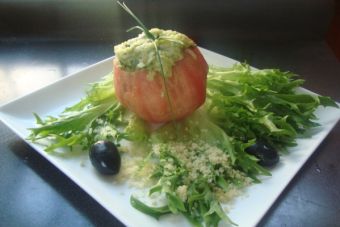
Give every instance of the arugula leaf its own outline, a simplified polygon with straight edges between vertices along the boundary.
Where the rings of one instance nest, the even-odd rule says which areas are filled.
[[[231,223],[233,225],[237,225],[236,223],[232,222],[232,220],[226,215],[221,206],[216,200],[212,200],[210,204],[210,209],[208,211],[204,216],[208,216],[214,214],[216,214],[218,217],[219,218],[217,222],[214,219],[214,223],[210,226],[218,226],[217,225],[220,219],[225,221],[227,223]],[[209,226],[211,225],[207,225]]]
[[[185,212],[186,212],[186,209],[182,200],[177,196],[172,193],[166,193],[166,197],[168,202],[168,206],[172,213]]]
[[[135,208],[140,211],[153,217],[157,219],[163,215],[166,214],[171,213],[171,212],[168,206],[156,207],[151,207],[142,202],[135,197],[131,195],[130,200],[130,204]]]

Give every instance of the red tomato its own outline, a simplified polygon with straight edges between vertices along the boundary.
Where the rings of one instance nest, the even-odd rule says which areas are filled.
[[[123,70],[118,66],[116,57],[114,60],[114,85],[117,97],[123,106],[135,113],[144,120],[154,123],[162,123],[183,118],[189,115],[205,102],[206,92],[206,79],[208,70],[208,66],[204,58],[197,47],[193,47],[186,50],[182,59],[175,63],[172,69],[172,75],[166,79],[166,84],[172,108],[170,107],[168,99],[166,95],[163,78],[158,72],[152,80],[147,78],[148,74],[146,70],[140,70],[133,72],[128,72]]]

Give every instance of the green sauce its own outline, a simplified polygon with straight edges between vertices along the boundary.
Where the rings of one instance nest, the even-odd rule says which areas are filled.
[[[192,40],[185,35],[171,30],[163,30],[156,28],[154,28],[149,31],[156,37],[155,41],[151,40],[144,35],[144,33],[140,34],[136,37],[128,40],[114,47],[115,54],[118,59],[118,63],[120,68],[126,71],[132,72],[138,70],[146,69],[148,72],[149,78],[152,79],[155,72],[161,72],[161,69],[153,42],[156,42],[157,47],[158,47],[165,77],[170,77],[172,73],[172,67],[175,63],[183,58],[184,49],[197,45]]]

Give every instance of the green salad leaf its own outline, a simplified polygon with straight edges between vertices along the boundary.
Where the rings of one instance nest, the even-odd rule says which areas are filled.
[[[253,139],[264,142],[274,147],[278,150],[285,150],[287,147],[296,145],[295,140],[297,136],[302,134],[309,129],[318,125],[314,120],[316,120],[315,111],[320,105],[325,106],[337,107],[336,103],[328,97],[314,95],[298,92],[297,89],[304,81],[296,78],[297,76],[289,72],[283,72],[276,69],[252,70],[247,64],[235,64],[232,68],[227,68],[211,66],[208,75],[207,95],[208,99],[206,105],[208,114],[212,121],[220,127],[230,136],[238,140],[246,142]]]
[[[152,207],[131,195],[130,202],[134,208],[157,219],[169,213],[181,214],[188,219],[193,226],[218,226],[221,220],[236,225],[228,218],[221,204],[234,198],[241,189],[250,184],[260,182],[262,176],[270,175],[269,170],[259,165],[256,157],[245,152],[246,148],[261,140],[281,151],[296,144],[296,138],[317,125],[314,112],[320,106],[338,107],[336,103],[328,97],[315,95],[297,90],[303,81],[293,74],[274,69],[254,70],[246,64],[236,64],[230,68],[211,66],[208,74],[206,103],[192,115],[180,121],[174,121],[154,127],[122,107],[115,96],[113,85],[113,74],[111,73],[98,82],[92,84],[83,99],[72,106],[67,108],[57,117],[49,116],[44,119],[35,113],[37,127],[31,129],[30,140],[37,142],[42,139],[49,139],[53,141],[46,147],[46,151],[55,151],[61,148],[80,148],[85,151],[98,140],[110,140],[118,144],[123,140],[146,147],[144,160],[140,162],[138,172],[153,166],[148,177],[156,183],[149,188],[149,195],[160,194],[165,196],[166,205],[158,207]]]
[[[117,100],[114,92],[112,78],[112,73],[110,73],[100,81],[92,84],[87,92],[86,97],[72,106],[67,108],[57,117],[48,116],[44,121],[36,113],[34,114],[38,126],[35,128],[31,128],[31,133],[28,139],[35,141],[45,138],[53,139],[53,143],[49,145],[44,149],[47,151],[53,151],[59,148],[63,148],[67,147],[71,149],[77,146],[81,146],[83,150],[88,150],[91,145],[95,142],[102,139],[110,139],[119,142],[125,135],[118,128],[127,124],[127,120],[122,118],[124,110],[125,111]]]
[[[135,197],[133,196],[130,197],[130,202],[132,206],[138,210],[151,216],[157,219],[158,219],[163,215],[171,213],[170,209],[169,209],[168,205],[167,205],[160,207],[151,207],[142,202]]]

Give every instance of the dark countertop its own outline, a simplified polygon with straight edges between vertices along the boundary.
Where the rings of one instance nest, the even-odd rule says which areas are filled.
[[[5,226],[123,226],[115,218],[66,176],[36,152],[0,121],[0,225]],[[340,102],[340,63],[322,37],[327,29],[323,29],[321,25],[317,29],[321,35],[310,38],[309,32],[314,33],[306,28],[298,38],[293,38],[295,33],[301,32],[298,28],[305,27],[301,21],[286,33],[286,38],[278,38],[280,30],[272,28],[273,21],[268,26],[260,25],[261,32],[248,36],[244,32],[252,33],[256,23],[241,27],[237,32],[232,29],[223,30],[225,24],[214,24],[214,29],[209,29],[206,25],[183,19],[178,11],[178,19],[158,20],[158,26],[174,24],[175,28],[191,35],[199,45],[240,61],[246,61],[254,67],[263,68],[278,68],[295,72],[307,81],[304,87],[320,94],[329,96]],[[113,55],[113,43],[119,42],[127,37],[125,31],[131,24],[123,21],[120,27],[112,27],[108,35],[116,34],[117,39],[108,39],[105,32],[98,34],[94,29],[91,40],[75,36],[65,36],[65,31],[54,32],[49,36],[42,32],[37,36],[27,33],[23,34],[8,29],[8,34],[0,39],[0,105],[47,85],[60,78]],[[338,123],[295,177],[259,224],[259,226],[337,226],[340,222],[340,142],[340,127]],[[161,4],[144,4],[138,11],[146,12],[150,9],[161,8]],[[209,8],[207,18],[216,14],[215,10]],[[9,10],[15,11],[12,3],[8,5],[1,3]],[[322,6],[321,1],[313,1],[315,8]],[[275,18],[275,14],[281,11],[275,7],[275,13],[266,15]],[[170,9],[175,12],[178,6],[174,3]],[[158,18],[144,16],[149,22]],[[278,25],[286,29],[288,21]],[[305,6],[302,1],[298,1],[301,8]],[[242,14],[249,14],[248,10],[242,10]],[[321,10],[318,15],[328,14]],[[265,20],[260,17],[259,21],[265,24]],[[283,11],[291,10],[287,5]],[[60,24],[54,29],[64,27]],[[273,34],[271,38],[264,38],[269,35]],[[201,4],[198,9],[206,7]],[[330,20],[326,15],[324,21]],[[248,23],[251,19],[243,19]],[[288,12],[282,12],[281,17]],[[170,17],[170,13],[163,15]],[[305,15],[310,15],[308,10]],[[251,11],[252,15],[257,14]]]

